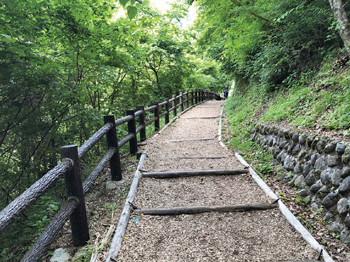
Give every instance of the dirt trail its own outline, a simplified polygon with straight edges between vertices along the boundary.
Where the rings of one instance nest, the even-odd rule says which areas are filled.
[[[209,213],[193,215],[167,216],[135,216],[130,220],[122,246],[117,256],[118,262],[131,261],[287,261],[310,260],[317,258],[317,254],[288,223],[278,209],[237,213]],[[162,133],[146,140],[150,143],[146,146],[147,158],[142,168],[148,172],[159,171],[202,170],[219,169],[240,169],[244,168],[234,156],[233,152],[221,147],[217,141],[218,125],[218,118],[206,119],[193,117],[219,116],[223,102],[209,101],[194,108],[184,114]],[[271,203],[272,199],[265,195],[252,179],[249,174],[234,176],[212,176],[168,179],[141,178],[134,203],[140,208],[150,208],[192,206],[235,205],[240,204]],[[215,138],[214,140],[196,141],[170,141],[176,140],[200,139],[204,138]],[[203,157],[223,157],[220,159],[203,159]]]

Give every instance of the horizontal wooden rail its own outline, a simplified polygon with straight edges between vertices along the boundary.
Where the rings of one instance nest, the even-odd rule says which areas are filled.
[[[136,117],[140,116],[143,112],[143,110],[139,110],[135,112],[135,117]]]
[[[146,122],[145,125],[147,126],[151,124],[157,120],[157,118],[152,118],[152,119]]]
[[[141,125],[136,128],[136,133],[139,133],[145,126],[146,125]]]
[[[13,222],[35,201],[46,192],[48,188],[60,178],[69,170],[73,167],[73,162],[69,159],[65,159],[51,170],[45,174],[42,178],[38,180],[30,187],[19,196],[0,212],[0,234],[4,232],[12,222]]]
[[[135,134],[130,134],[128,135],[118,142],[118,144],[119,148],[123,146],[128,142],[135,137]]]
[[[171,178],[182,177],[193,176],[197,176],[224,175],[237,175],[242,174],[249,173],[249,170],[245,169],[234,169],[232,170],[206,170],[186,171],[179,171],[159,172],[146,172],[142,173],[143,178],[144,177],[163,178]]]
[[[175,100],[176,99],[173,98],[169,99],[169,102],[171,102]]]
[[[158,106],[154,105],[149,107],[144,109],[145,112],[148,112],[153,110]]]
[[[159,106],[163,106],[168,102],[165,101],[161,103],[159,103]]]
[[[113,124],[111,123],[107,123],[101,128],[84,143],[78,150],[79,159],[82,159],[91,148],[113,127]]]
[[[97,165],[86,180],[84,181],[83,186],[83,191],[85,196],[87,193],[93,185],[96,180],[98,176],[102,171],[108,162],[116,152],[116,149],[114,148],[110,148]]]
[[[166,111],[161,114],[158,116],[161,118],[167,114],[168,114],[168,111]]]
[[[118,126],[122,124],[126,123],[132,119],[134,118],[131,116],[126,116],[120,119],[117,119],[115,122],[116,126]]]

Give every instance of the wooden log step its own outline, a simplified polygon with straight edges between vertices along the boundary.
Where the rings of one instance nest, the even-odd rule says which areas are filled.
[[[216,139],[214,138],[202,138],[200,139],[192,139],[176,140],[169,140],[164,142],[184,142],[199,141],[207,141]]]
[[[165,158],[161,158],[161,160],[173,160],[190,159],[222,159],[227,157],[223,156],[210,156],[206,157],[204,156],[188,157],[184,156],[186,157],[175,157]]]
[[[221,108],[221,106],[198,106],[195,108]]]
[[[143,178],[144,177],[163,178],[189,177],[194,176],[200,176],[221,175],[237,175],[242,174],[249,173],[249,169],[233,169],[231,170],[206,170],[186,171],[177,171],[157,172],[148,172],[142,173]]]
[[[219,116],[205,116],[201,117],[182,117],[182,119],[213,119],[221,117]]]
[[[278,207],[278,203],[274,203],[270,204],[250,204],[231,206],[204,206],[182,207],[167,208],[147,209],[137,209],[133,211],[138,214],[149,215],[172,215],[191,214],[195,214],[211,212],[240,212],[256,210],[262,210],[273,209]]]

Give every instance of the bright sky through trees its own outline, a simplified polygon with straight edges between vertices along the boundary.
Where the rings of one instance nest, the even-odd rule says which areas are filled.
[[[167,1],[161,0],[150,0],[150,3],[158,9],[162,11],[164,13],[171,8],[170,4],[174,2],[176,2],[176,0],[165,0]],[[196,17],[197,13],[196,14],[196,9],[192,4],[189,9],[189,12],[187,17],[181,20],[182,27],[185,28],[192,24],[192,23]]]

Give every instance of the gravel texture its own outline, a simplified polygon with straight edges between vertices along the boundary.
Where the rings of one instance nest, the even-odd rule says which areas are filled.
[[[167,216],[133,216],[129,223],[122,247],[116,258],[119,262],[130,261],[287,261],[310,260],[317,258],[316,253],[289,224],[277,208],[272,210],[232,213],[209,213],[193,215]],[[142,169],[149,172],[158,171],[233,169],[240,169],[244,168],[235,158],[232,152],[223,148],[218,144],[217,140],[199,141],[168,142],[169,140],[211,138],[216,137],[218,132],[218,119],[185,119],[185,117],[192,117],[215,116],[220,115],[222,102],[211,101],[200,105],[187,112],[162,133],[149,139],[146,147],[148,156]],[[255,183],[249,174],[230,176],[210,176],[168,179],[142,178],[134,202],[139,208],[228,205],[264,203],[273,202]],[[197,159],[192,157],[226,157],[221,159]]]

